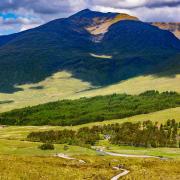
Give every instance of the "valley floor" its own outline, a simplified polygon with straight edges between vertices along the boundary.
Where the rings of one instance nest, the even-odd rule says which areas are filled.
[[[1,171],[0,175],[0,179],[4,180],[6,179],[11,180],[28,179],[26,180],[40,179],[57,180],[62,179],[66,180],[77,179],[99,179],[108,180],[117,175],[123,172],[121,169],[113,168],[120,166],[130,172],[120,179],[149,180],[158,180],[156,179],[171,180],[180,179],[180,173],[179,169],[180,165],[180,152],[179,148],[146,148],[140,147],[118,146],[110,144],[105,140],[99,141],[96,145],[96,147],[102,148],[107,152],[111,152],[125,154],[154,156],[159,157],[165,157],[165,159],[157,158],[143,158],[121,157],[111,156],[95,150],[96,149],[76,146],[68,145],[68,149],[64,149],[64,144],[55,144],[55,149],[43,151],[37,147],[42,144],[38,142],[32,142],[26,141],[26,138],[29,133],[33,131],[58,130],[66,128],[77,129],[86,126],[92,126],[100,124],[105,124],[127,122],[127,121],[134,122],[148,120],[164,122],[168,119],[176,119],[177,122],[180,122],[180,107],[178,107],[143,115],[139,115],[123,119],[92,123],[78,126],[67,127],[47,126],[6,126],[0,128],[0,167]],[[66,159],[58,157],[54,157],[57,153],[62,153],[68,156],[75,158],[74,160]],[[81,159],[87,163],[81,163],[76,159]]]

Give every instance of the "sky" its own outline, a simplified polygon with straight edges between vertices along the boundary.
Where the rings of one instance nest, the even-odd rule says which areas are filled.
[[[0,0],[0,35],[10,34],[33,28],[52,20],[64,17],[67,17],[81,10],[88,8],[92,10],[104,12],[112,12],[127,13],[136,16],[143,21],[150,22],[180,22],[180,0]]]

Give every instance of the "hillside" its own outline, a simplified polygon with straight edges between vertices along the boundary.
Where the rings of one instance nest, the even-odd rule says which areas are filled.
[[[0,93],[0,112],[10,111],[14,109],[37,105],[60,100],[65,99],[77,99],[83,97],[91,97],[101,95],[106,95],[116,93],[120,94],[124,93],[128,94],[137,95],[145,91],[150,90],[158,90],[159,92],[170,91],[175,91],[180,93],[180,74],[173,77],[161,77],[149,75],[150,76],[141,76],[129,79],[125,81],[119,82],[115,84],[103,87],[92,86],[90,83],[82,81],[73,77],[71,73],[65,72],[58,72],[49,77],[41,82],[16,86],[22,90],[10,94]],[[131,88],[135,86],[137,88]]]
[[[86,9],[70,17],[63,19],[58,19],[50,22],[37,28],[6,36],[0,36],[0,112],[8,111],[13,109],[26,107],[64,99],[76,99],[82,97],[88,97],[118,93],[138,94],[148,90],[169,91],[173,91],[180,92],[179,78],[180,62],[180,41],[172,33],[160,29],[147,23],[142,22],[136,17],[121,13],[103,13],[91,11]]]
[[[64,126],[84,124],[92,122],[98,122],[106,120],[119,119],[136,115],[140,114],[144,114],[170,108],[179,107],[180,103],[180,94],[173,92],[168,92],[160,93],[157,91],[148,91],[138,95],[136,95],[116,94],[104,96],[98,96],[90,98],[83,98],[76,100],[64,100],[32,107],[29,107],[0,114],[0,124],[13,125],[59,125]]]
[[[122,14],[112,13],[102,13],[88,10],[84,10],[68,18],[55,20],[37,28],[8,36],[0,36],[0,92],[11,93],[22,90],[13,86],[33,83],[37,83],[57,72],[62,71],[66,71],[71,73],[73,77],[90,83],[94,86],[104,86],[119,82],[134,77],[142,75],[150,75],[155,74],[165,76],[171,76],[179,73],[179,63],[180,41],[171,33],[145,23],[138,21],[137,18]],[[111,21],[110,26],[105,34],[95,35],[88,32],[87,27],[93,26],[95,19],[103,23],[110,19]],[[98,55],[107,55],[112,56],[112,59],[100,59],[96,57],[91,57],[91,53]]]
[[[176,37],[180,39],[180,23],[174,23],[170,22],[172,23],[158,22],[153,22],[155,23],[150,23],[153,25],[165,30],[168,30],[173,33]]]

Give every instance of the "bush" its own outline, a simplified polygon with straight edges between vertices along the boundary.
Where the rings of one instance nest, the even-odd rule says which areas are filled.
[[[39,149],[44,150],[54,150],[54,145],[49,143],[46,143],[41,145],[40,144]]]
[[[69,148],[69,146],[65,145],[64,144],[64,149],[66,152]]]

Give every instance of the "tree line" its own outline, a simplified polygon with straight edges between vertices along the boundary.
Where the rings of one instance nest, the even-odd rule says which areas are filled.
[[[0,124],[9,125],[54,125],[67,126],[83,124],[91,122],[97,122],[106,120],[117,119],[133,116],[133,115],[144,114],[161,110],[180,106],[180,94],[173,92],[165,92],[161,93],[151,90],[153,91],[147,91],[138,95],[116,94],[109,95],[103,96],[98,96],[90,98],[82,98],[75,100],[65,100],[44,104],[32,107],[28,107],[0,114]]]
[[[153,148],[160,147],[178,147],[180,143],[178,139],[178,130],[180,127],[180,123],[178,123],[174,120],[169,120],[164,124],[153,123],[152,121],[147,121],[135,123],[128,122],[120,124],[116,123],[117,124],[112,124],[100,126],[86,127],[78,129],[77,131],[64,129],[65,130],[56,131],[50,130],[52,131],[37,132],[33,132],[28,135],[27,138],[29,141],[33,141],[47,143],[54,143],[61,144],[76,145],[89,147],[96,144],[97,141],[102,140],[107,138],[111,144],[120,145],[124,145],[140,147],[155,147]]]

